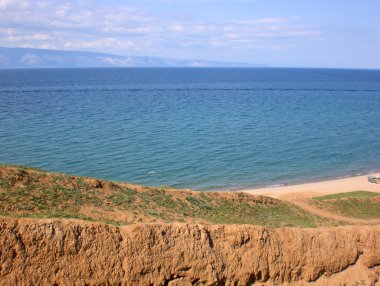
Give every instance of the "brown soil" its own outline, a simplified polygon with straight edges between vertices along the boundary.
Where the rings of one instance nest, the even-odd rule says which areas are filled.
[[[2,218],[0,222],[0,284],[5,285],[252,285],[307,285],[312,282],[316,285],[365,285],[376,285],[380,270],[380,226],[366,227],[345,227],[308,229],[290,228],[269,229],[261,227],[236,225],[226,226],[209,226],[189,224],[140,224],[121,227],[71,220],[45,220]]]
[[[243,193],[200,193],[187,190],[180,191],[160,188],[150,188],[62,174],[53,174],[27,168],[0,166],[0,285],[222,285],[380,285],[380,226],[379,219],[364,220],[347,217],[315,206],[310,201],[314,193],[301,192],[283,194],[279,199]],[[301,228],[281,226],[327,226],[338,225],[342,222],[357,225],[334,227]],[[374,201],[379,203],[379,198],[375,196]]]

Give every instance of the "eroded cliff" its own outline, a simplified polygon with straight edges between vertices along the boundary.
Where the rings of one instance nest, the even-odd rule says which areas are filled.
[[[280,284],[305,285],[312,281],[316,285],[376,285],[380,270],[380,226],[359,227],[355,226],[310,229],[290,228],[273,229],[249,225],[236,225],[164,224],[137,224],[121,227],[98,223],[93,223],[76,220],[48,219],[0,218],[0,285],[7,285],[253,285],[276,285]]]

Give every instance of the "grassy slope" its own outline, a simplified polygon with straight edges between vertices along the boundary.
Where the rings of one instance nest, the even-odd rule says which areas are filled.
[[[357,191],[353,192],[336,194],[313,198],[313,204],[321,208],[350,217],[363,219],[380,218],[380,196],[378,193],[363,191]]]
[[[331,222],[312,215],[305,211],[291,204],[271,198],[240,193],[206,192],[181,191],[158,188],[149,188],[119,183],[115,183],[89,178],[78,177],[65,174],[53,174],[34,169],[16,166],[0,166],[0,215],[5,216],[47,218],[52,217],[75,218],[123,225],[131,223],[144,222],[191,222],[225,224],[255,224],[273,227],[286,226],[312,227],[320,225],[331,225]]]
[[[372,198],[379,195],[380,194],[372,192],[364,191],[353,191],[355,192],[340,193],[323,196],[312,198],[315,200],[322,201],[336,199],[346,199],[344,198],[356,199],[360,198],[363,199]]]

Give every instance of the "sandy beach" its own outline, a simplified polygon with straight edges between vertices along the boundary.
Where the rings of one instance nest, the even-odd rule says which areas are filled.
[[[262,188],[254,189],[245,189],[240,191],[246,192],[252,194],[258,194],[265,195],[277,198],[285,198],[291,195],[292,196],[296,195],[297,197],[301,197],[305,198],[330,194],[362,190],[376,192],[380,192],[380,184],[376,184],[368,182],[368,175],[364,175],[362,176],[358,176],[346,178],[325,181],[309,183],[294,185],[275,187]],[[379,176],[380,173],[372,174],[371,175]]]

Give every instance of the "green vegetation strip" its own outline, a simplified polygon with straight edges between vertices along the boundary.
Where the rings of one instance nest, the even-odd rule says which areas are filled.
[[[353,192],[336,194],[313,198],[313,204],[320,208],[324,209],[349,217],[363,219],[371,219],[380,218],[380,194],[372,192],[364,191],[357,191]]]
[[[379,195],[379,193],[370,192],[366,191],[359,190],[359,191],[348,192],[344,193],[340,193],[323,196],[315,197],[312,199],[320,201],[336,199],[351,198],[371,198]]]
[[[178,191],[172,191],[162,188],[146,188],[134,189],[122,184],[114,184],[102,181],[102,187],[96,187],[95,179],[91,179],[62,174],[51,174],[32,169],[13,167],[0,167],[0,216],[47,218],[75,218],[93,221],[99,221],[119,225],[140,222],[190,222],[220,224],[250,224],[274,227],[288,226],[307,227],[313,227],[326,224],[326,220],[313,215],[290,203],[268,198],[261,200],[256,197],[241,193],[226,194],[222,193]]]

